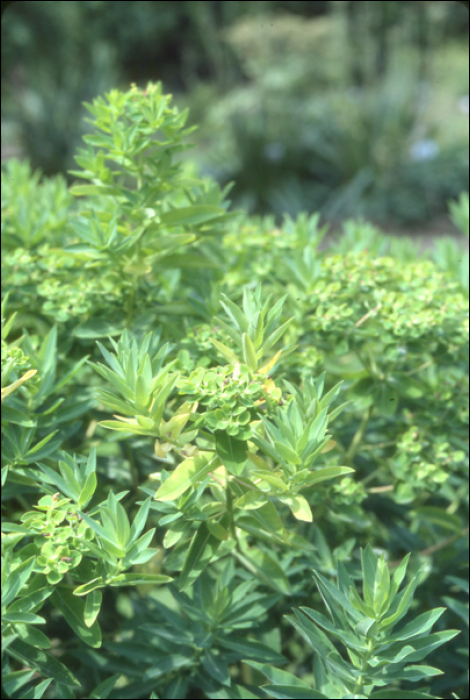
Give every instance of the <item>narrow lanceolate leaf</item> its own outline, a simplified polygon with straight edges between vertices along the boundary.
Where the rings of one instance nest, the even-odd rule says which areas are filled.
[[[190,206],[182,207],[160,214],[160,221],[164,226],[199,225],[209,221],[224,214],[225,210],[219,207],[211,205],[194,205]]]
[[[221,542],[218,538],[211,533],[203,521],[193,539],[183,566],[179,581],[180,590],[196,580],[208,564],[213,555],[215,554]]]
[[[327,696],[318,691],[298,687],[295,685],[275,685],[265,684],[262,689],[267,691],[271,697],[284,700],[309,700],[327,698]]]
[[[266,353],[277,341],[284,333],[287,329],[287,326],[292,322],[293,318],[291,318],[283,324],[268,337],[263,344],[262,349],[261,347],[262,354]]]
[[[225,297],[225,302],[221,300],[221,304],[233,323],[240,332],[246,332],[248,329],[248,321],[246,317],[240,309],[230,300],[225,295],[221,295]]]
[[[266,676],[269,681],[277,686],[282,684],[289,685],[310,690],[310,686],[293,675],[283,670],[275,668],[267,664],[261,663],[247,659],[243,663],[256,669]]]
[[[2,596],[1,603],[2,607],[8,606],[14,599],[25,583],[27,582],[36,562],[36,557],[30,557],[17,566],[15,570],[15,576],[7,575],[4,582],[2,582]],[[8,564],[2,573],[8,572]]]
[[[85,601],[78,597],[73,595],[72,591],[57,588],[51,597],[51,601],[54,605],[62,614],[70,626],[80,639],[90,647],[97,648],[101,646],[101,631],[98,623],[96,620],[89,626],[84,622],[85,612]]]
[[[255,348],[251,339],[246,333],[242,333],[242,342],[243,358],[245,363],[255,372],[258,368],[258,363],[257,354]]]
[[[132,542],[136,541],[143,529],[144,528],[150,506],[151,498],[149,497],[143,502],[138,511],[133,521],[131,528],[131,536]]]
[[[259,369],[258,373],[260,374],[267,375],[271,370],[274,365],[275,365],[279,358],[282,353],[282,349],[281,349],[264,365]]]
[[[14,382],[10,385],[1,389],[1,401],[3,402],[4,398],[13,392],[17,388],[26,381],[37,373],[37,370],[28,370],[21,378]]]
[[[171,378],[167,382],[159,391],[157,395],[155,396],[151,411],[151,417],[153,418],[157,425],[159,425],[163,416],[166,401],[180,376],[180,372],[175,372]]]
[[[299,465],[302,463],[300,457],[296,453],[296,452],[286,445],[277,441],[275,441],[274,445],[276,449],[281,456],[288,464]]]
[[[121,504],[117,502],[116,507],[116,540],[118,545],[125,549],[129,541],[130,535],[130,526],[128,518],[126,512]]]
[[[287,491],[289,487],[284,481],[282,473],[274,474],[273,475],[272,471],[267,469],[268,470],[260,470],[252,472],[251,476],[256,479],[261,479],[272,485],[277,492]]]
[[[80,684],[71,671],[61,662],[50,654],[46,654],[42,649],[35,648],[22,640],[17,638],[14,642],[14,650],[15,656],[24,666],[35,668],[45,679],[54,678],[56,683],[60,683],[62,687],[69,687],[79,692]],[[7,680],[7,673],[2,678],[4,687]],[[17,690],[17,678],[15,673],[14,690]],[[47,683],[47,680],[42,682]]]
[[[214,338],[210,338],[210,340],[215,346],[226,360],[227,360],[231,363],[239,362],[237,356],[226,346]]]
[[[342,466],[338,467],[329,467],[311,472],[306,477],[303,483],[297,485],[303,487],[310,486],[319,482],[340,476],[354,471],[354,469],[347,467]]]
[[[85,601],[84,616],[84,622],[87,627],[91,627],[94,623],[100,610],[101,606],[102,598],[102,592],[95,590],[89,593]]]
[[[413,599],[414,593],[418,583],[418,579],[416,576],[395,599],[395,604],[392,609],[395,608],[391,615],[381,621],[381,629],[383,630],[393,626],[405,615],[409,608]]]
[[[268,586],[285,595],[290,595],[290,590],[289,581],[281,567],[274,557],[254,547],[237,557],[246,567],[254,573]]]
[[[398,632],[387,637],[387,644],[408,640],[416,636],[426,634],[439,618],[445,612],[446,608],[442,607],[440,608],[436,608],[420,615],[406,625]]]
[[[220,459],[214,456],[212,452],[202,452],[198,455],[187,459],[183,461],[158,489],[155,495],[155,499],[164,501],[173,500],[177,498],[185,492],[188,488],[201,482],[208,473],[220,465]]]
[[[132,420],[132,419],[128,421],[123,418],[119,417],[121,419],[118,421],[101,421],[99,424],[104,427],[113,430],[124,432],[128,432],[133,434],[144,435],[151,435],[153,431],[150,431],[146,428],[139,425],[136,421]]]
[[[138,585],[157,584],[161,584],[170,582],[174,579],[168,576],[157,574],[133,573],[122,573],[110,580],[109,585],[117,587],[117,586]]]
[[[363,578],[364,590],[364,599],[367,605],[372,606],[374,598],[376,578],[376,572],[378,564],[378,560],[371,548],[369,544],[365,549],[361,551],[361,557]]]
[[[370,700],[405,700],[424,699],[435,700],[435,696],[423,692],[415,691],[408,691],[387,690],[374,693],[369,696]]]

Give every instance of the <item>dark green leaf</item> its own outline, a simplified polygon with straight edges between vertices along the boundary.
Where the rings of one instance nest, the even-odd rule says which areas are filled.
[[[247,442],[239,440],[229,435],[223,431],[218,430],[214,432],[216,439],[216,451],[219,458],[228,471],[236,476],[241,475],[245,466],[247,459],[247,453],[248,449]]]

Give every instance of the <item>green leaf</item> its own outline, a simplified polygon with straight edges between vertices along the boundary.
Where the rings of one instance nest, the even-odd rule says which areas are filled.
[[[271,697],[288,700],[307,700],[319,698],[327,698],[327,696],[310,688],[308,690],[301,688],[296,685],[273,685],[268,684],[261,686],[264,691],[268,692]]]
[[[89,700],[101,700],[109,697],[109,696],[121,674],[119,673],[114,675],[97,685],[91,693],[90,692]]]
[[[375,399],[374,406],[380,414],[388,418],[392,417],[397,412],[400,397],[399,393],[393,388],[383,383],[379,383],[374,390],[374,397]]]
[[[327,579],[315,570],[312,570],[322,597],[328,602],[329,606],[333,606],[337,605],[345,611],[353,621],[357,624],[363,619],[363,615],[354,608],[348,597],[344,594],[333,584]]]
[[[208,222],[225,214],[225,210],[217,206],[199,205],[192,205],[194,206],[181,207],[160,215],[161,225],[170,227],[175,226],[199,225]]]
[[[238,306],[231,301],[225,294],[220,295],[226,300],[220,302],[229,317],[232,321],[234,325],[240,333],[247,332],[248,330],[248,321],[244,313],[240,310]]]
[[[226,360],[227,360],[231,363],[236,363],[239,361],[236,355],[226,346],[217,340],[211,337],[210,340],[215,346]]]
[[[326,426],[328,422],[327,411],[327,407],[323,408],[313,422],[309,430],[310,439],[314,439],[320,441],[324,437]]]
[[[114,336],[122,334],[124,327],[124,322],[118,322],[118,323],[102,318],[98,319],[92,319],[77,326],[73,329],[72,334],[74,337],[88,339],[92,339],[100,337]]]
[[[384,614],[386,609],[388,609],[390,601],[390,572],[388,564],[383,556],[379,559],[376,573],[375,588],[373,596],[373,608],[377,616]]]
[[[433,523],[456,534],[460,534],[462,529],[462,522],[460,517],[452,513],[448,513],[444,508],[429,506],[423,506],[414,509],[413,512],[417,514],[419,518],[425,521]]]
[[[209,649],[206,649],[200,658],[201,663],[207,674],[221,684],[229,687],[231,683],[228,664],[218,655],[217,655]]]
[[[208,520],[206,523],[208,529],[211,533],[213,535],[218,539],[222,541],[225,541],[229,539],[229,533],[227,529],[223,527],[220,523]]]
[[[14,570],[14,575],[3,575],[8,572],[2,570],[2,583],[1,602],[2,608],[7,606],[11,603],[28,580],[35,565],[36,561],[36,557],[30,557],[17,566]]]
[[[343,411],[346,406],[353,402],[352,400],[348,400],[339,406],[330,413],[328,415],[328,423],[331,424],[336,417]]]
[[[25,459],[29,459],[29,458],[34,456],[34,461],[45,458],[43,456],[47,456],[48,450],[41,449],[59,432],[58,430],[54,430],[50,435],[46,435],[46,437],[31,448],[25,455]]]
[[[132,388],[128,387],[126,380],[123,378],[121,369],[117,372],[110,369],[99,363],[98,364],[90,363],[91,366],[106,380],[113,385],[114,392],[118,391],[128,402],[133,402],[134,394]],[[127,415],[134,415],[136,410],[130,409],[129,405],[118,399],[114,393],[101,388],[97,390],[97,395],[103,402],[107,406]]]
[[[287,660],[285,657],[260,642],[232,636],[220,636],[217,643],[223,648],[236,653],[242,659],[246,658],[252,661],[259,661],[260,663],[277,664],[285,664]]]
[[[286,503],[297,520],[308,522],[313,522],[313,517],[310,507],[307,501],[303,496],[297,495],[280,495],[278,497],[280,501]]]
[[[273,459],[276,463],[281,461],[280,456],[273,446],[266,440],[257,435],[253,435],[252,440],[255,445],[261,449]]]
[[[94,494],[97,486],[97,480],[96,471],[88,474],[84,485],[80,493],[78,501],[78,506],[81,510],[86,507]]]
[[[407,567],[411,555],[409,552],[403,559],[399,566],[395,571],[392,578],[390,590],[390,604],[392,604],[397,594],[399,588],[405,576]]]
[[[379,691],[372,694],[368,697],[372,700],[408,700],[421,699],[436,700],[436,696],[433,696],[426,693],[415,691],[400,691],[394,690],[390,691],[384,690],[386,691]]]
[[[251,472],[252,478],[260,478],[275,487],[276,491],[287,491],[289,487],[284,481],[281,475],[276,475],[271,472],[272,471],[266,470],[261,471],[259,470],[255,472]]]
[[[175,372],[161,387],[156,395],[154,396],[153,405],[150,412],[150,415],[158,426],[162,419],[165,408],[165,404],[168,397],[180,377],[180,372]],[[163,371],[154,379],[154,383],[158,379],[160,379],[160,383],[163,382],[163,378],[167,371],[169,366],[167,365]]]
[[[356,635],[347,629],[336,627],[330,620],[320,613],[312,609],[302,606],[300,609],[304,614],[312,619],[315,623],[334,636],[351,650],[352,650],[361,654],[367,654],[368,652],[367,644]],[[347,623],[344,617],[343,618],[346,625]]]
[[[79,586],[73,590],[73,594],[77,596],[81,596],[89,594],[91,592],[96,590],[100,588],[104,588],[106,585],[104,581],[101,576],[90,581],[85,584]]]
[[[310,686],[289,672],[275,668],[267,664],[257,662],[250,659],[245,659],[244,663],[254,668],[266,676],[269,681],[273,684],[294,686],[300,688],[311,690]]]
[[[149,497],[142,503],[133,521],[131,528],[131,538],[133,543],[138,538],[144,527],[148,514],[150,507],[151,502],[151,498]]]
[[[97,590],[93,590],[88,594],[85,602],[84,615],[84,622],[87,627],[91,627],[94,623],[98,615],[101,608],[102,598],[102,593]]]
[[[259,549],[251,548],[249,552],[245,552],[238,557],[246,566],[270,587],[285,595],[290,595],[291,592],[288,579],[283,570],[276,560],[267,553]]]
[[[443,671],[430,666],[419,664],[421,665],[411,665],[397,672],[400,680],[404,680],[410,682],[417,682],[423,680],[429,679],[434,676],[442,675]]]
[[[17,611],[13,610],[13,606],[11,606],[6,613],[2,614],[2,621],[10,623],[27,623],[23,626],[37,624],[45,624],[46,621],[45,618],[39,616],[32,613],[22,612]],[[16,601],[17,604],[20,601]],[[49,644],[47,648],[51,645]]]
[[[268,501],[268,497],[266,494],[259,491],[248,491],[234,501],[234,508],[244,510],[250,510],[259,508],[265,505]]]
[[[274,446],[277,451],[281,456],[288,464],[299,465],[303,462],[302,461],[295,451],[286,445],[280,442],[274,441]]]
[[[462,632],[459,630],[446,630],[444,631],[435,633],[414,639],[410,639],[406,644],[401,646],[401,651],[397,651],[397,646],[394,647],[396,652],[396,662],[400,662],[400,664],[420,661],[440,646],[448,642]],[[387,658],[388,651],[385,651],[383,655]],[[376,658],[381,658],[383,654],[379,653]]]
[[[389,627],[393,627],[407,612],[412,602],[415,590],[418,584],[418,577],[416,576],[400,594],[396,597],[394,606],[395,610],[391,615],[381,621],[381,629],[383,630]]]
[[[158,574],[132,573],[122,573],[113,578],[109,583],[109,585],[114,586],[140,585],[151,584],[149,583],[161,584],[171,582],[173,579],[167,576]]]
[[[248,365],[255,373],[258,368],[258,363],[257,354],[255,348],[251,339],[246,333],[242,333],[242,346],[244,363]]]
[[[14,626],[15,631],[21,639],[29,644],[33,647],[44,649],[49,649],[51,645],[50,639],[40,630],[35,628],[30,625],[18,623]],[[11,622],[8,615],[2,616],[2,621],[7,622]],[[43,624],[46,620],[42,620]]]
[[[295,319],[291,318],[283,324],[276,330],[264,341],[260,351],[261,351],[262,356],[270,350],[280,337],[284,334],[287,329],[287,326]]]
[[[70,193],[75,196],[92,195],[119,195],[120,191],[118,188],[107,185],[77,185],[70,188]]]
[[[122,419],[119,421],[102,421],[98,424],[103,427],[125,433],[130,433],[138,435],[144,435],[146,436],[155,434],[153,432],[148,430],[148,429],[141,426],[136,421],[128,422]]]
[[[67,667],[53,656],[37,649],[19,639],[15,639],[9,646],[9,653],[14,654],[15,658],[22,663],[27,668],[33,668],[41,674],[45,678],[53,678],[56,683],[71,688],[79,689],[81,684]]]
[[[221,462],[229,472],[237,476],[241,475],[245,466],[247,459],[248,445],[246,441],[239,440],[229,435],[223,431],[218,430],[213,432],[216,438],[216,451]]]
[[[365,549],[361,549],[361,558],[363,579],[364,595],[364,601],[368,606],[372,607],[375,593],[376,573],[378,564],[378,560],[369,544],[368,544]]]
[[[294,626],[296,630],[300,633],[314,651],[323,658],[326,658],[330,655],[339,655],[329,638],[321,630],[305,617],[305,613],[302,615],[300,610],[294,609],[295,618],[290,615],[285,616],[289,623]]]
[[[114,535],[114,529],[109,527],[104,527],[90,517],[89,515],[78,510],[78,512],[82,518],[96,533],[100,539],[103,548],[113,556],[121,558],[125,556],[124,550],[116,543]],[[101,505],[102,517],[104,517],[106,510],[106,506]],[[92,543],[88,541],[88,547],[92,549]]]
[[[267,363],[266,363],[259,369],[258,374],[267,375],[279,359],[283,351],[281,348]]]
[[[317,470],[313,472],[309,472],[305,479],[299,486],[305,487],[310,486],[319,482],[340,476],[355,471],[354,469],[347,467],[341,466],[339,467],[329,467]]]
[[[269,502],[255,510],[249,511],[249,514],[241,513],[237,516],[237,526],[257,536],[263,536],[271,542],[273,538],[282,543],[289,543],[289,534],[282,521],[272,502]]]
[[[184,562],[179,581],[179,586],[180,590],[194,582],[206,567],[221,543],[220,539],[214,536],[203,521],[199,527],[192,541],[186,558]]]
[[[93,648],[100,648],[102,639],[101,632],[98,622],[94,622],[88,627],[84,620],[85,616],[85,601],[78,597],[73,595],[72,591],[56,587],[50,599],[55,606],[63,615],[70,626],[81,640]]]
[[[170,475],[161,485],[155,494],[155,500],[167,501],[176,499],[192,486],[200,483],[209,472],[220,466],[220,461],[218,457],[214,457],[213,452],[201,452],[199,455],[185,459]]]
[[[148,547],[155,533],[155,527],[148,531],[132,544],[126,548],[126,552],[122,567],[127,568],[132,565],[146,562],[156,554],[158,550],[154,549]]]
[[[128,518],[126,512],[121,504],[118,502],[116,505],[116,541],[119,546],[124,550],[126,550],[130,537],[130,526]]]

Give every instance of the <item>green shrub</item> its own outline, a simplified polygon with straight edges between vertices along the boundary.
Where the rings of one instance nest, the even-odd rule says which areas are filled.
[[[2,527],[2,662],[4,691],[8,697],[289,697],[415,697],[466,696],[464,574],[468,494],[468,286],[456,245],[438,265],[395,250],[379,232],[362,222],[345,222],[345,236],[329,252],[317,250],[326,230],[318,228],[319,216],[289,218],[276,230],[272,221],[226,213],[225,193],[175,157],[183,150],[184,118],[155,84],[145,90],[114,91],[88,106],[95,129],[78,155],[76,176],[89,182],[66,188],[62,179],[42,183],[25,165],[10,161],[3,170],[2,479],[5,506]],[[468,198],[452,206],[454,221],[468,222]],[[446,672],[422,663],[426,657]]]

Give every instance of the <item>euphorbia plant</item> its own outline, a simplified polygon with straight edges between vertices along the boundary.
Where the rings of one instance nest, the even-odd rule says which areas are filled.
[[[423,659],[434,649],[456,636],[458,632],[454,630],[429,634],[430,629],[444,612],[444,608],[432,610],[417,617],[411,622],[397,630],[393,631],[409,610],[419,579],[419,574],[399,592],[409,560],[408,554],[391,575],[383,554],[379,559],[368,545],[361,553],[363,594],[361,599],[343,563],[338,561],[338,586],[334,585],[315,571],[314,575],[330,618],[313,609],[303,608],[295,611],[295,617],[289,616],[289,621],[300,633],[315,652],[314,669],[315,689],[288,673],[257,662],[246,662],[267,676],[272,683],[261,687],[273,698],[368,698],[376,700],[388,698],[430,698],[426,692],[404,692],[396,689],[373,691],[377,687],[391,686],[399,681],[417,682],[441,673],[438,669],[414,663]],[[346,648],[349,658],[345,660],[334,645],[333,638]]]
[[[195,128],[183,128],[188,114],[171,105],[171,96],[162,94],[161,83],[148,85],[144,92],[133,85],[128,92],[113,91],[85,106],[92,115],[93,132],[82,137],[88,148],[79,150],[76,160],[81,169],[70,173],[90,184],[76,184],[66,191],[61,180],[48,187],[28,180],[29,171],[12,164],[3,174],[2,185],[5,195],[2,223],[2,251],[10,253],[4,261],[8,274],[7,288],[16,291],[28,279],[35,281],[36,293],[30,297],[31,310],[36,308],[40,316],[66,322],[75,337],[92,338],[119,334],[126,328],[143,329],[152,317],[193,312],[184,299],[172,299],[170,271],[199,267],[202,276],[215,265],[198,246],[188,247],[221,232],[234,215],[226,211],[225,196],[230,187],[222,191],[214,181],[197,177],[178,156],[190,148],[186,138]],[[41,202],[44,197],[53,199],[48,205],[50,220],[54,216],[52,230],[44,226]],[[71,194],[80,199],[72,205]]]
[[[462,481],[467,370],[463,366],[468,304],[453,276],[457,257],[448,254],[445,272],[438,273],[433,265],[384,256],[384,245],[365,224],[351,224],[335,255],[318,252],[318,216],[287,220],[280,229],[254,219],[222,238],[214,236],[226,219],[216,184],[196,178],[172,158],[182,147],[182,118],[157,87],[113,93],[93,104],[94,125],[100,129],[79,157],[87,185],[72,188],[81,199],[73,208],[61,185],[49,188],[29,182],[27,171],[12,168],[4,203],[5,287],[18,317],[2,325],[2,475],[7,521],[3,524],[2,661],[7,695],[125,697],[426,697],[427,687],[408,693],[403,683],[433,679],[435,668],[413,665],[456,632],[428,633],[441,614],[437,571],[422,565],[434,548],[453,563],[461,552],[463,506],[469,488]],[[408,560],[402,553],[412,549],[410,579],[399,592]],[[308,643],[302,647],[283,622],[289,621]],[[47,650],[55,636],[62,641],[60,658]],[[439,527],[452,530],[446,550],[439,539]],[[439,416],[449,436],[446,445],[435,423]],[[411,605],[420,569],[425,584]],[[431,436],[431,446],[419,444],[419,430]],[[416,619],[392,631],[406,612]],[[449,597],[449,608],[462,613],[462,602]],[[38,220],[41,210],[49,213],[50,229]],[[74,636],[57,629],[57,621],[66,621]],[[43,680],[35,686],[29,669],[34,669]],[[288,672],[278,668],[289,660],[296,663]],[[350,400],[332,408],[342,393]],[[24,202],[35,201],[25,218]],[[54,197],[41,209],[41,197]],[[465,222],[462,199],[458,219]],[[362,579],[362,600],[355,590]],[[337,570],[338,587],[329,580]]]
[[[231,334],[239,355],[214,339],[214,344],[233,364],[206,370],[195,370],[187,377],[171,371],[175,360],[162,368],[162,359],[168,349],[163,348],[152,358],[145,350],[151,341],[148,336],[139,350],[127,333],[116,347],[116,356],[101,348],[110,368],[96,364],[96,369],[113,384],[114,392],[99,390],[98,395],[103,404],[126,415],[115,421],[104,421],[103,426],[116,430],[155,437],[155,455],[166,460],[174,449],[184,458],[171,473],[161,473],[162,484],[155,494],[157,505],[164,503],[164,513],[171,506],[175,515],[196,490],[201,497],[205,486],[210,486],[213,497],[194,509],[183,530],[178,518],[177,539],[170,524],[165,539],[166,546],[177,541],[180,549],[187,547],[187,536],[192,538],[179,582],[184,586],[203,570],[201,566],[191,570],[197,548],[199,562],[208,563],[207,550],[213,555],[220,544],[228,539],[230,533],[245,562],[247,554],[240,543],[236,528],[287,544],[291,540],[275,506],[276,502],[287,505],[297,519],[311,522],[312,514],[308,503],[300,492],[305,487],[353,471],[345,466],[312,469],[315,459],[328,446],[327,423],[340,413],[340,406],[328,415],[328,407],[341,388],[337,385],[322,399],[324,376],[316,383],[312,381],[302,395],[284,396],[269,375],[282,353],[278,352],[268,359],[268,353],[287,325],[277,326],[283,299],[268,312],[270,299],[263,303],[260,287],[252,293],[245,289],[243,311],[227,299],[223,303],[233,324],[225,329]],[[172,405],[172,417],[168,422],[163,419],[167,398],[176,385],[185,401]],[[259,433],[265,426],[269,442]],[[187,424],[193,422],[193,430],[183,432]],[[263,580],[270,580],[260,565]]]

